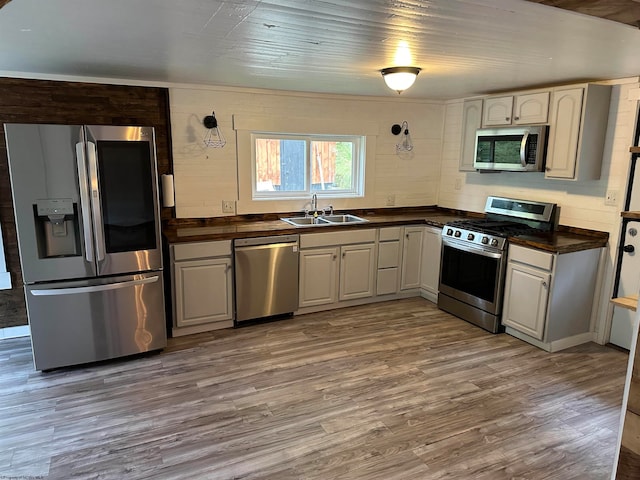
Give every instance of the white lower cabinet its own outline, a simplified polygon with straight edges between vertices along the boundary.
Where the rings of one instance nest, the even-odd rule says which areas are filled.
[[[508,333],[548,351],[556,351],[590,341],[592,337],[590,330],[592,310],[595,292],[601,248],[558,254],[510,244],[508,252],[502,321]]]
[[[441,233],[442,229],[435,227],[425,227],[422,241],[421,268],[421,282],[420,287],[422,296],[435,303],[437,302],[439,287],[442,237]]]
[[[373,297],[375,292],[376,278],[376,229],[306,234],[300,236],[300,263],[299,308],[327,305],[338,302]]]
[[[300,283],[299,288],[299,307],[304,307],[328,304],[337,302],[338,296],[338,292],[337,288],[338,282],[338,263],[339,247],[332,247],[328,248],[317,248],[301,251],[299,267],[300,274],[299,279]]]
[[[421,258],[422,252],[423,226],[410,226],[404,227],[403,250],[402,258],[401,279],[400,290],[416,289],[420,288],[421,282]]]
[[[504,325],[512,327],[541,341],[543,337],[551,276],[549,272],[514,262],[509,262],[507,267],[506,282],[508,289],[502,321]]]
[[[231,247],[231,241],[176,244],[170,246],[172,284],[173,288],[173,316],[172,335],[176,336],[233,326],[233,300]]]
[[[368,244],[350,245],[341,247],[339,300],[347,300],[372,297],[374,295],[375,275],[375,243]]]

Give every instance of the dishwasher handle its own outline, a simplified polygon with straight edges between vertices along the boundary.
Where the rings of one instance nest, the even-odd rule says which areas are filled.
[[[284,244],[297,244],[299,241],[299,235],[293,234],[295,235],[268,236],[264,237],[248,238],[234,240],[234,245],[235,249],[242,248],[260,246],[265,246],[267,245],[272,247]]]
[[[281,242],[279,243],[273,243],[257,245],[239,246],[241,247],[236,246],[235,251],[239,253],[246,252],[272,249],[273,250],[285,248],[293,248],[293,252],[297,253],[298,249],[297,246],[298,246],[297,242]]]

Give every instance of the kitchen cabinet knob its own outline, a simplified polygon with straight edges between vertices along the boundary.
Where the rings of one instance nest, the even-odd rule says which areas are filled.
[[[337,255],[334,254],[333,256],[333,260],[336,260],[337,259]]]
[[[345,258],[346,254],[346,252],[343,252],[342,254],[342,258]]]
[[[515,118],[514,116],[514,120],[517,121],[519,120],[519,117],[516,116]]]
[[[547,282],[545,281],[542,282],[542,287],[546,289],[547,287]]]
[[[510,117],[505,117],[505,121],[508,121],[506,122],[510,121]]]
[[[629,244],[630,245],[626,245],[623,247],[623,251],[628,253],[632,253],[635,251],[635,247],[633,245]]]

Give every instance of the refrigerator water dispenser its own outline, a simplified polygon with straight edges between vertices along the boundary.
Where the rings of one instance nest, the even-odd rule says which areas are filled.
[[[79,229],[76,205],[71,199],[39,199],[34,207],[38,246],[40,258],[80,255],[79,242]]]

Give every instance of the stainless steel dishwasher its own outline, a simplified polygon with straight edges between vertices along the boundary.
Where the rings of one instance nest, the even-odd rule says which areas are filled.
[[[298,307],[298,291],[299,235],[284,235],[234,240],[235,282],[236,324],[249,320],[295,312]]]

